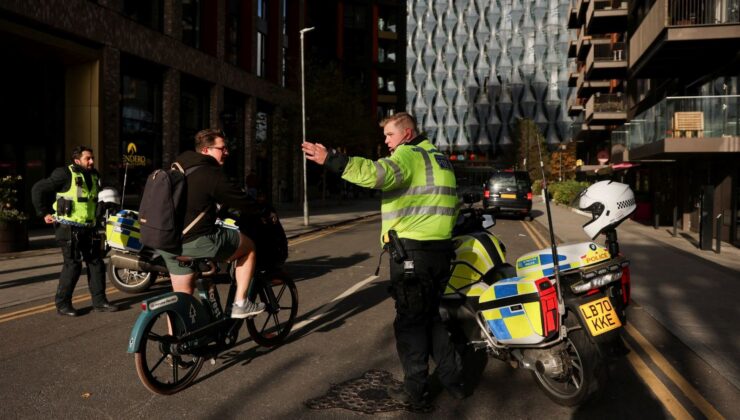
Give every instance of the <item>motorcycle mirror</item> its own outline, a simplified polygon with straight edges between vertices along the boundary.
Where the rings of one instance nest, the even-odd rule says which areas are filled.
[[[494,217],[490,214],[484,214],[483,216],[482,227],[485,229],[495,226],[496,223]]]

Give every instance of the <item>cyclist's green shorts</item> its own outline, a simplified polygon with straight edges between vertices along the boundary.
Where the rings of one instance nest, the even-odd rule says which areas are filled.
[[[231,257],[238,248],[240,241],[240,235],[238,230],[219,227],[214,233],[202,236],[192,241],[186,243],[182,245],[182,251],[180,255],[196,258],[211,258],[218,262],[225,261]],[[177,275],[184,275],[196,272],[191,267],[181,267],[175,257],[179,255],[160,250],[160,252],[170,273]]]

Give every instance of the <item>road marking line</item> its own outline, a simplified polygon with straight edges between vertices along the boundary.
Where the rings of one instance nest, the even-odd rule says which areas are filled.
[[[302,243],[329,235],[338,232],[354,227],[357,223],[353,223],[345,225],[328,228],[322,231],[308,236],[302,237],[297,238],[288,242],[288,246],[293,246]]]
[[[374,280],[380,277],[373,275],[357,283],[318,309],[315,315],[294,325],[293,330],[294,332],[305,326],[321,318],[330,310],[334,308],[341,300],[350,295]]]
[[[39,305],[34,307],[28,308],[2,315],[0,315],[0,324],[6,322],[17,319],[33,315],[51,311],[56,309],[55,303],[49,303],[47,304]],[[80,295],[72,298],[71,303],[79,303],[91,300],[91,296],[87,295]],[[106,295],[110,295],[118,293],[119,291],[112,287],[106,288]]]
[[[647,339],[635,328],[631,324],[627,324],[625,330],[630,337],[635,340],[638,344],[653,361],[656,365],[683,393],[686,397],[690,399],[699,410],[709,419],[725,419],[722,415],[677,371],[673,367]]]
[[[543,248],[545,247],[544,242],[534,230],[534,229],[525,222],[521,221],[522,225],[529,234],[532,240],[537,248]]]
[[[679,420],[694,418],[689,413],[673,395],[670,391],[650,369],[645,363],[633,350],[629,344],[625,341],[625,345],[632,351],[627,356],[628,360],[634,369],[673,417]]]

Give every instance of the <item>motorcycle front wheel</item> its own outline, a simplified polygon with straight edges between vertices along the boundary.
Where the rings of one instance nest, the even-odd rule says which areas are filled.
[[[111,263],[108,263],[108,277],[113,285],[115,287],[119,290],[128,293],[139,293],[148,290],[152,285],[156,279],[158,273],[154,272],[132,270],[118,267]]]
[[[576,314],[570,313],[564,322],[570,331],[564,342],[564,360],[570,363],[570,366],[566,366],[566,371],[562,376],[554,378],[535,369],[531,373],[533,378],[550,399],[562,406],[577,406],[596,396],[605,388],[607,379],[604,363],[595,344],[587,337],[588,331],[584,328],[570,330],[580,325]]]

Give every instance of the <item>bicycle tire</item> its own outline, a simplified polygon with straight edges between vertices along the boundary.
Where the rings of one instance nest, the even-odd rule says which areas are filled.
[[[144,386],[154,393],[164,395],[171,395],[187,387],[197,376],[202,366],[204,359],[203,357],[188,355],[172,355],[172,346],[169,342],[177,336],[182,336],[185,332],[184,323],[177,314],[171,311],[166,311],[157,314],[148,322],[144,329],[144,335],[138,350],[135,354],[135,363],[138,376]],[[168,318],[172,320],[174,335],[169,334]],[[180,375],[180,369],[185,369],[185,375]]]
[[[272,347],[282,344],[290,332],[296,318],[298,307],[298,298],[297,289],[293,280],[282,274],[274,274],[262,279],[257,279],[260,283],[258,287],[253,287],[249,298],[266,304],[264,312],[246,320],[246,325],[249,333],[255,342],[264,347]]]

